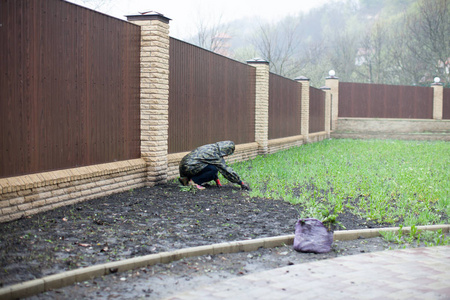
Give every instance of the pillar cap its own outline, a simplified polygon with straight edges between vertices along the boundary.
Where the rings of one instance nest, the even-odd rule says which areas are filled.
[[[331,90],[331,88],[327,86],[323,86],[319,88],[322,90]]]
[[[338,80],[339,78],[335,76],[327,76],[326,79],[333,79]]]
[[[264,64],[268,64],[270,63],[266,60],[261,58],[254,58],[250,60],[247,60],[247,63],[253,63],[251,64],[259,63]]]
[[[431,86],[443,86],[443,84],[439,82],[437,83],[432,83]]]
[[[309,81],[310,79],[304,76],[300,76],[298,77],[297,77],[293,80],[298,81]]]
[[[154,11],[149,11],[145,12],[139,12],[139,14],[137,15],[126,15],[127,21],[132,21],[151,20],[158,20],[168,24],[171,19],[166,17],[162,14]]]

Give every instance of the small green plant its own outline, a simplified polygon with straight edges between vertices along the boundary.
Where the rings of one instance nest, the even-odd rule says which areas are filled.
[[[441,229],[437,230],[439,231],[433,232],[424,232],[421,237],[424,244],[428,247],[432,246],[436,246],[449,245],[450,243],[450,237],[448,237],[444,234],[443,234]]]
[[[194,194],[197,194],[195,193],[199,190],[195,187],[196,186],[190,185],[186,186],[180,186],[180,190],[184,192],[190,192]]]
[[[415,241],[419,241],[417,244],[419,245],[420,243],[420,234],[416,226],[414,225],[412,225],[411,228],[409,235],[405,236],[404,238],[407,243],[412,245],[414,242]]]
[[[331,214],[329,215],[324,217],[321,221],[324,225],[330,231],[334,230],[334,229],[339,227],[345,230],[346,229],[344,225],[341,225],[343,224],[335,219],[339,216],[336,214]]]

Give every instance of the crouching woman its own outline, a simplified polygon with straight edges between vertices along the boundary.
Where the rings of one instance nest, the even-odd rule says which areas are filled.
[[[249,185],[244,183],[239,176],[231,167],[227,166],[224,157],[233,154],[235,150],[235,144],[231,141],[222,141],[215,143],[202,146],[197,148],[182,158],[179,167],[180,176],[179,180],[182,185],[193,185],[199,189],[204,189],[204,184],[214,180],[218,186],[221,186],[218,176],[218,171],[229,181],[240,185],[242,189],[250,190]]]

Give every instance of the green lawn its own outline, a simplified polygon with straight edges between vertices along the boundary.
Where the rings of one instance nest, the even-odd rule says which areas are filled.
[[[232,165],[244,181],[248,182],[252,189],[250,196],[280,199],[302,206],[303,210],[301,217],[313,217],[323,220],[328,216],[332,218],[345,210],[349,210],[353,213],[376,222],[399,223],[406,226],[448,223],[450,214],[450,142],[429,142],[386,140],[343,140],[329,140],[305,145]]]

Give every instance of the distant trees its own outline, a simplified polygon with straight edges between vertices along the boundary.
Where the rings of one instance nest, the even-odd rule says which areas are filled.
[[[237,24],[223,22],[222,16],[200,8],[197,19],[197,32],[188,41],[201,47],[244,62],[255,57],[260,57],[269,61],[271,72],[290,78],[301,76],[309,77],[313,85],[322,85],[330,69],[334,69],[338,77],[344,81],[393,84],[429,85],[437,75],[445,85],[450,86],[450,0],[336,0],[307,13],[288,16],[276,22],[255,21],[248,19]],[[113,0],[70,0],[88,7],[106,12],[113,4]]]
[[[392,84],[429,85],[435,76],[439,76],[444,84],[450,85],[450,0],[348,0],[338,1],[297,16],[289,16],[276,23],[259,23],[253,27],[253,34],[243,39],[248,43],[234,48],[235,59],[245,61],[256,56],[269,60],[271,72],[287,77],[292,78],[302,75],[310,78],[313,85],[321,85],[329,70],[334,69],[341,80],[346,81]],[[214,26],[199,26],[199,31],[197,44],[208,49],[215,51],[211,37],[220,32],[229,32],[216,23]],[[253,57],[243,57],[251,53]]]
[[[405,41],[407,49],[411,56],[415,57],[417,64],[422,67],[420,71],[427,77],[439,76],[447,82],[449,82],[450,44],[450,1],[446,0],[423,0],[418,2],[418,13],[406,15],[406,29],[410,34],[410,38]]]

